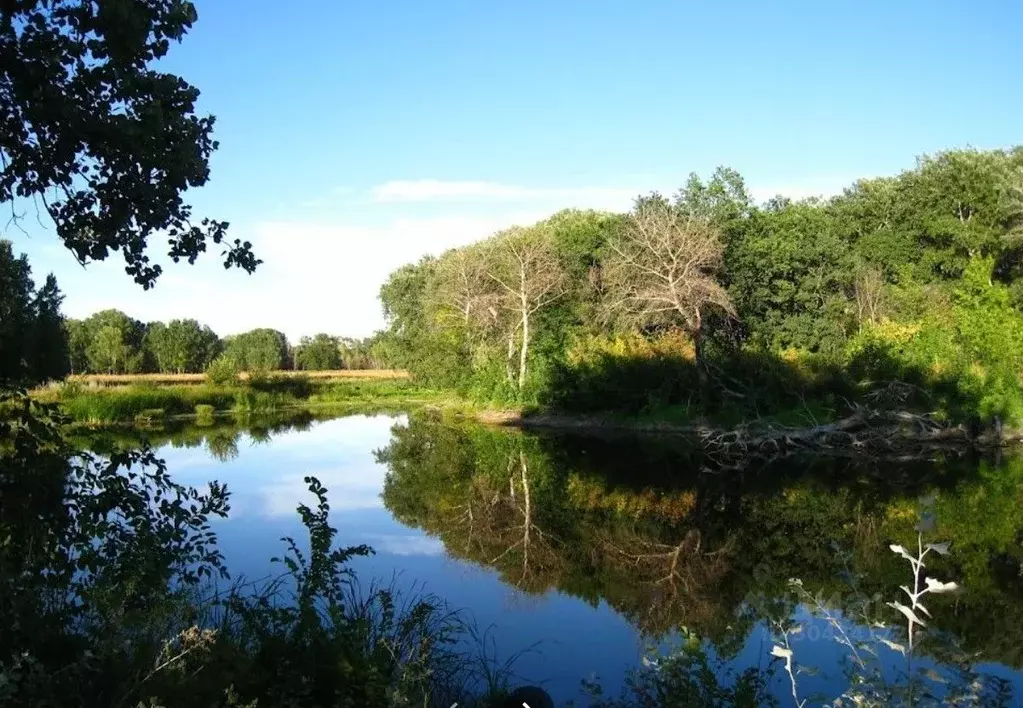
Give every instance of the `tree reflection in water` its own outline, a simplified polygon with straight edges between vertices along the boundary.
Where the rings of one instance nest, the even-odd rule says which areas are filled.
[[[756,627],[789,626],[801,608],[829,627],[828,614],[850,633],[883,621],[886,642],[906,641],[902,615],[879,600],[893,601],[906,581],[905,568],[887,547],[896,542],[915,548],[920,497],[931,497],[942,538],[951,542],[952,554],[927,558],[928,573],[959,580],[966,590],[928,598],[928,631],[915,638],[922,665],[937,667],[948,686],[935,694],[951,700],[953,682],[973,681],[977,675],[962,670],[965,658],[1020,668],[1023,627],[1021,570],[1023,521],[1013,510],[1023,499],[1023,459],[943,455],[896,464],[864,459],[789,459],[780,464],[715,467],[681,442],[649,439],[615,440],[529,434],[445,421],[423,414],[395,427],[390,445],[376,454],[388,468],[383,497],[388,509],[402,522],[441,537],[450,555],[494,569],[506,583],[536,595],[554,589],[595,603],[605,601],[654,642],[688,631],[716,658],[735,658]],[[886,682],[897,672],[898,652],[883,646],[877,653]],[[864,678],[853,672],[837,692]]]

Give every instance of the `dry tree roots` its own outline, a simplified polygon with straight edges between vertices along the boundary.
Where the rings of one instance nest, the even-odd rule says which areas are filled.
[[[761,457],[785,456],[803,451],[812,452],[830,451],[859,453],[873,455],[912,454],[913,450],[932,449],[968,444],[977,445],[1001,444],[1002,440],[989,439],[983,436],[976,437],[963,425],[950,426],[929,416],[900,411],[876,411],[863,406],[856,406],[852,414],[835,422],[798,428],[766,424],[747,424],[731,430],[701,430],[698,434],[699,442],[709,453],[720,456]]]

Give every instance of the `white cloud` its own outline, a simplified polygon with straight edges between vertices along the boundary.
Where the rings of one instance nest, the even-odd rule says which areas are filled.
[[[375,550],[382,553],[401,556],[435,556],[444,554],[444,546],[442,540],[421,535],[381,534],[367,534],[361,538]]]
[[[478,240],[515,224],[530,224],[551,214],[549,209],[505,210],[487,215],[451,214],[446,216],[393,218],[378,225],[356,225],[338,221],[267,221],[238,234],[252,241],[254,251],[264,262],[251,276],[236,270],[225,271],[212,252],[193,266],[169,265],[153,290],[143,291],[123,274],[123,266],[115,259],[90,265],[84,273],[60,269],[57,277],[67,296],[63,310],[70,317],[84,317],[105,308],[118,308],[143,321],[193,317],[209,325],[222,336],[258,327],[274,327],[293,339],[323,331],[349,336],[367,336],[384,324],[377,293],[391,271],[408,262]]]
[[[391,181],[372,188],[371,195],[374,201],[381,203],[428,202],[435,201],[479,201],[558,202],[561,208],[567,207],[617,209],[627,208],[642,190],[630,187],[537,188],[483,181],[447,181],[432,179]]]

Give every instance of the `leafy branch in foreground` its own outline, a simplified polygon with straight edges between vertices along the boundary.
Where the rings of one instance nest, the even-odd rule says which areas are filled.
[[[209,177],[209,158],[219,145],[212,137],[214,118],[195,115],[199,91],[177,76],[152,68],[191,28],[198,16],[193,3],[158,0],[95,3],[78,0],[35,2],[7,2],[0,6],[0,204],[11,204],[13,221],[21,220],[14,206],[15,199],[35,200],[53,221],[59,237],[81,263],[104,260],[111,251],[121,250],[129,274],[146,289],[152,286],[163,271],[159,264],[151,264],[146,249],[150,238],[159,232],[168,235],[168,257],[193,263],[210,242],[223,246],[224,265],[252,272],[259,263],[247,241],[227,242],[227,223],[205,218],[193,225],[191,208],[180,197],[188,188],[205,185]]]

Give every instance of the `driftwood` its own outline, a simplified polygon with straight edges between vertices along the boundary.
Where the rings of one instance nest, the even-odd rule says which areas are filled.
[[[718,457],[777,457],[803,452],[831,452],[864,454],[874,456],[915,458],[919,451],[949,448],[1001,446],[1011,441],[998,429],[976,435],[964,425],[949,425],[930,416],[900,411],[877,411],[858,405],[852,414],[835,422],[798,428],[767,424],[745,424],[730,430],[701,429],[697,434],[701,446],[709,453]]]
[[[890,408],[853,405],[851,415],[833,422],[796,427],[761,421],[746,423],[727,429],[705,425],[679,424],[667,422],[638,422],[615,420],[599,416],[571,416],[544,414],[525,417],[518,413],[478,414],[477,418],[487,423],[527,428],[545,428],[606,437],[613,434],[630,435],[638,434],[677,435],[691,439],[724,469],[736,469],[756,460],[784,458],[802,453],[823,453],[834,456],[867,456],[894,461],[918,459],[930,453],[998,448],[1023,442],[1023,430],[1005,430],[996,422],[990,429],[980,430],[963,424],[951,425],[928,414],[918,414]],[[741,459],[737,466],[729,463]]]

